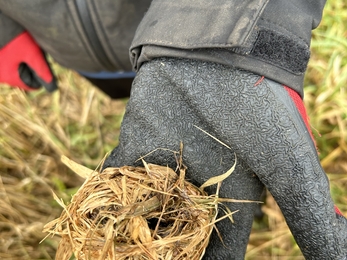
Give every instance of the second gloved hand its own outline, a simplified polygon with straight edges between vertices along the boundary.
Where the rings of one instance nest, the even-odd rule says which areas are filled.
[[[108,167],[138,164],[137,159],[151,152],[145,159],[147,162],[175,167],[176,163],[172,152],[163,149],[179,151],[180,141],[184,144],[183,161],[187,167],[187,179],[200,186],[209,178],[226,172],[234,163],[234,152],[237,157],[237,165],[235,171],[222,184],[219,196],[243,200],[258,200],[264,186],[271,192],[283,213],[294,237],[306,259],[345,259],[347,255],[347,220],[335,212],[334,205],[330,195],[328,180],[320,165],[315,146],[298,107],[298,95],[282,85],[267,79],[258,82],[260,76],[244,71],[213,63],[184,59],[162,58],[146,62],[140,69],[133,83],[132,92],[122,126],[119,145],[106,160],[104,167]],[[251,203],[229,203],[230,210],[240,210],[233,215],[234,223],[224,220],[218,223],[217,227],[223,239],[221,243],[216,232],[213,233],[204,258],[212,260],[244,259],[256,205]],[[228,149],[195,127],[198,126],[232,148]]]
[[[28,32],[23,32],[9,42],[0,49],[0,82],[21,88],[25,90],[34,90],[43,86],[48,92],[52,92],[57,89],[57,86],[55,78],[47,61],[41,49],[30,35]]]

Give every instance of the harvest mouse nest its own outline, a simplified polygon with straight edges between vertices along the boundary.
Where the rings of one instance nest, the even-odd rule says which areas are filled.
[[[144,167],[135,167],[125,166],[118,168],[107,168],[101,172],[91,171],[87,174],[78,173],[86,177],[85,181],[66,207],[62,201],[58,201],[64,208],[61,216],[46,225],[44,231],[53,235],[57,234],[62,237],[56,255],[56,259],[68,260],[74,253],[75,259],[90,259],[145,260],[188,259],[192,260],[201,259],[208,244],[210,235],[216,221],[217,207],[219,200],[217,195],[207,195],[203,188],[198,188],[186,180],[184,167],[179,167],[178,174],[171,168],[143,162]],[[228,212],[227,217],[231,218],[232,212]],[[77,164],[70,161],[69,164]],[[213,182],[218,183],[218,179]]]

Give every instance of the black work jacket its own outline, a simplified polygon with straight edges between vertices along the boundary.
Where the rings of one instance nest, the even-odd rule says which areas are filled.
[[[102,71],[137,70],[143,62],[162,56],[191,58],[221,63],[226,65],[248,70],[277,81],[290,87],[303,94],[303,80],[310,54],[311,31],[319,25],[325,0],[177,0],[173,1],[165,0],[49,0],[0,0],[0,48],[14,36],[24,29],[29,31],[42,48],[60,64],[71,69],[94,72]],[[129,46],[130,52],[131,65],[129,61]]]
[[[151,0],[27,0],[0,0],[0,48],[6,44],[22,31],[27,30],[34,38],[43,50],[52,56],[55,61],[64,66],[75,70],[88,72],[111,71],[130,71],[132,68],[129,57],[129,48],[137,27],[144,15],[150,4]]]

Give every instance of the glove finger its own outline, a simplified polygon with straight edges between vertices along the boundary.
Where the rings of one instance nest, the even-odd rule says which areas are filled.
[[[306,126],[306,128],[310,135],[316,147],[316,142],[312,133],[309,123],[309,121],[305,106],[304,105],[303,101],[299,95],[298,93],[286,86],[285,87],[286,91],[287,91],[289,96],[292,100],[295,105],[295,106],[300,114],[302,119]],[[335,212],[337,214],[341,216],[343,216],[342,212],[341,212],[337,206],[334,206]]]

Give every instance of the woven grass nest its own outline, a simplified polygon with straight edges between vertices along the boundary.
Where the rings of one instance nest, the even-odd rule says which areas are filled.
[[[142,260],[201,259],[208,244],[209,238],[216,221],[217,205],[221,202],[217,195],[207,195],[203,188],[210,185],[218,183],[232,172],[233,167],[228,173],[212,178],[199,188],[185,180],[185,169],[181,166],[177,173],[170,168],[143,162],[144,167],[134,167],[126,166],[118,168],[108,168],[101,172],[90,170],[64,157],[63,162],[80,175],[86,178],[84,183],[73,197],[71,201],[67,206],[55,196],[55,198],[64,209],[60,217],[45,225],[44,231],[62,238],[57,250],[56,259],[67,260],[74,254],[76,259],[93,259]],[[226,212],[225,216],[231,219],[233,212]]]

